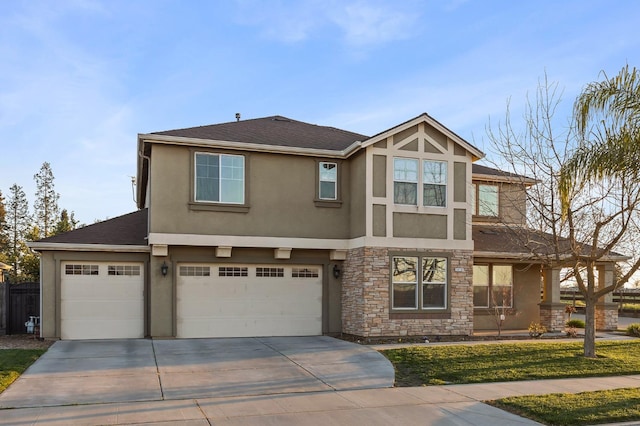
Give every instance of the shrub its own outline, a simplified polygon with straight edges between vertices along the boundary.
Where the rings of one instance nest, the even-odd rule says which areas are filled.
[[[627,334],[631,336],[640,337],[640,323],[632,323],[634,324],[630,324],[627,328]]]
[[[569,321],[566,324],[567,327],[577,328],[581,328],[584,329],[585,327],[585,323],[583,320],[577,319],[573,319]]]
[[[541,337],[545,332],[546,334],[547,330],[545,326],[535,322],[531,322],[528,329],[530,337]]]
[[[577,329],[574,327],[567,327],[566,330],[565,330],[568,337],[575,338],[577,337]]]

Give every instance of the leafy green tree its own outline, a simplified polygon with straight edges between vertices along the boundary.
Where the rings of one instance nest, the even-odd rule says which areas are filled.
[[[21,261],[24,253],[23,249],[26,234],[29,230],[30,222],[30,217],[28,211],[28,202],[24,191],[22,187],[15,184],[10,187],[10,193],[6,208],[6,215],[9,239],[8,260],[13,268],[9,276],[15,281],[20,274],[21,266]]]
[[[41,232],[36,225],[32,225],[25,235],[25,239],[20,243],[21,261],[21,265],[20,274],[17,281],[26,281],[35,282],[39,281],[40,269],[40,256],[36,253],[29,249],[26,243],[28,241],[33,241],[39,239]]]
[[[6,218],[6,212],[5,201],[1,191],[0,192],[0,261],[5,263],[8,261],[7,256],[9,247],[9,243],[8,226]]]
[[[74,218],[74,212],[68,213],[67,209],[63,209],[61,213],[58,221],[57,221],[53,230],[52,235],[56,235],[76,229],[78,226],[79,221]]]
[[[36,182],[36,198],[34,204],[34,213],[37,224],[42,233],[43,238],[51,235],[56,221],[59,214],[59,209],[58,205],[59,195],[55,190],[54,180],[55,180],[50,164],[48,162],[44,162],[41,167],[40,171],[33,176]]]

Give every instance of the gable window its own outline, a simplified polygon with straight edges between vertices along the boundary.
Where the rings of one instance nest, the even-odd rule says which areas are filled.
[[[204,153],[195,153],[195,201],[237,204],[243,204],[244,200],[245,184],[244,186],[245,170],[244,157],[240,155],[216,154]]]
[[[473,281],[474,307],[499,307],[512,308],[513,279],[512,265],[479,264],[473,266]]]
[[[439,161],[423,160],[423,205],[425,206],[446,207],[446,200],[447,166],[447,162]]]
[[[391,281],[392,309],[397,310],[422,310],[443,309],[447,308],[447,258],[441,257],[431,257],[393,256],[392,261]]]
[[[324,200],[337,200],[337,164],[329,162],[319,162],[319,199]]]
[[[413,205],[417,205],[418,162],[418,159],[394,158],[394,203],[398,204]]]
[[[497,185],[481,184],[473,184],[473,195],[472,199],[473,205],[473,214],[475,215],[489,217],[497,217],[499,210],[499,189]]]

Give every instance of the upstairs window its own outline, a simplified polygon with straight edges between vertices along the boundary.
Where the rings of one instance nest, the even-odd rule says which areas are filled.
[[[195,153],[195,201],[204,202],[226,203],[235,204],[244,204],[244,196],[245,166],[244,157],[239,155]]]
[[[446,200],[447,166],[447,162],[439,161],[423,160],[423,206],[444,207],[446,206]]]
[[[319,162],[319,199],[324,200],[337,200],[337,164],[329,162]]]
[[[394,204],[417,205],[417,196],[418,178],[419,174],[418,169],[418,159],[394,158]]]
[[[499,189],[497,185],[481,184],[474,184],[473,187],[474,197],[472,198],[473,206],[473,214],[475,215],[489,217],[498,217],[499,209]]]

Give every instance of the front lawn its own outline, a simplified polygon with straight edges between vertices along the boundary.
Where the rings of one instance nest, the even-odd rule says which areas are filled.
[[[633,374],[640,374],[640,341],[608,341],[598,342],[596,348],[598,359],[588,359],[583,356],[583,347],[582,342],[541,343],[535,342],[522,343],[408,347],[381,351],[393,364],[396,372],[396,386],[414,386],[471,383],[600,376],[609,376]]]
[[[510,397],[495,401],[488,401],[491,405],[534,420],[546,424],[563,426],[636,421],[640,419],[640,388],[629,388],[572,394],[568,393],[531,396]]]
[[[46,352],[46,349],[0,349],[0,394],[12,383],[34,362],[44,353]]]

